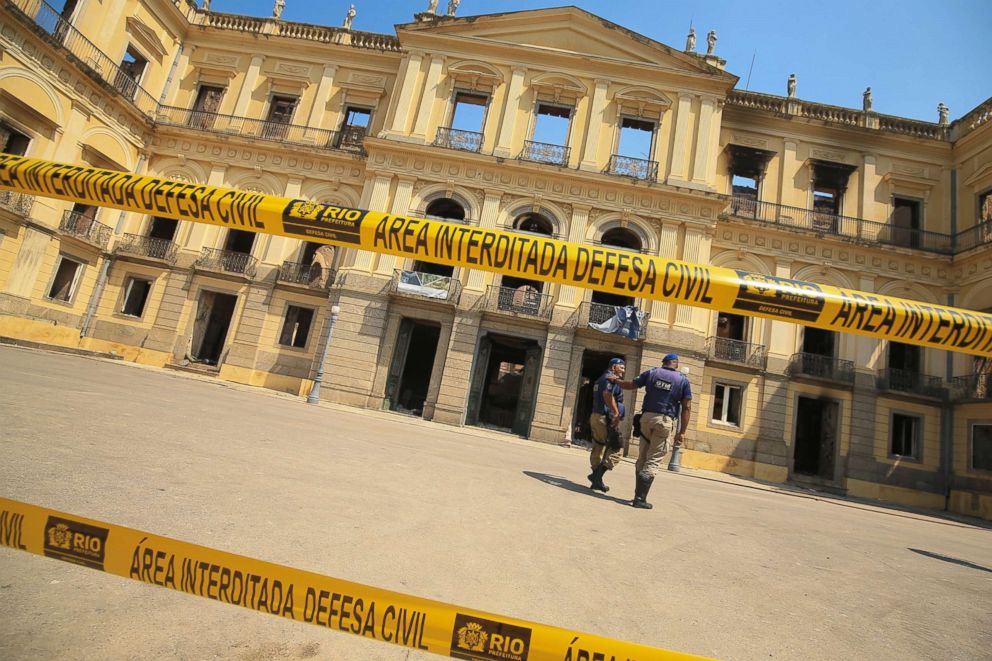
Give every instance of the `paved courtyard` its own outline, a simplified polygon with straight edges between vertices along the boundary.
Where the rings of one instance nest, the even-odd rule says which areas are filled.
[[[0,495],[328,575],[502,614],[722,659],[992,659],[992,530],[980,525],[825,497],[818,498],[702,472],[659,475],[651,495],[653,512],[632,509],[633,467],[627,462],[606,477],[613,491],[603,496],[586,490],[587,456],[581,449],[547,446],[478,430],[460,430],[395,415],[305,404],[297,398],[99,359],[0,346]],[[365,659],[438,658],[213,602],[5,548],[0,550],[0,658]]]

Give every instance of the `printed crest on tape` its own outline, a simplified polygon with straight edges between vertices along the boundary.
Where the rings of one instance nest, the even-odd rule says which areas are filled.
[[[109,533],[108,529],[54,516],[49,516],[44,530],[44,556],[83,565],[95,569],[104,570],[106,544]]]
[[[453,628],[450,655],[455,658],[477,661],[524,661],[528,658],[532,629],[478,617],[457,613]]]
[[[361,245],[360,227],[367,213],[361,210],[324,204],[302,199],[295,199],[290,202],[283,211],[283,222],[285,231],[290,234],[306,237],[317,238]]]

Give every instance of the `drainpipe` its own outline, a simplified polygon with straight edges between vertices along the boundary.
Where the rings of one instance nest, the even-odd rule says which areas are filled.
[[[161,94],[157,104],[160,106],[165,105],[167,98],[170,93],[172,88],[172,84],[180,59],[185,47],[184,43],[180,42],[179,46],[176,52]]]

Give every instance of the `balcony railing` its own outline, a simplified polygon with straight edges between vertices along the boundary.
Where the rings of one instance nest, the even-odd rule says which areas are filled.
[[[951,398],[956,401],[973,400],[987,401],[992,401],[992,374],[971,374],[973,375],[957,376],[952,378],[949,387]]]
[[[68,209],[63,215],[59,228],[60,232],[80,239],[102,250],[106,248],[113,233],[112,228],[96,221],[92,218],[80,212],[74,212]]]
[[[332,269],[324,269],[318,264],[306,264],[290,261],[284,261],[277,274],[277,280],[280,282],[304,286],[313,289],[325,289],[333,285],[336,278],[336,271]]]
[[[115,253],[122,255],[129,255],[162,260],[175,265],[179,246],[171,240],[155,238],[132,234],[123,234],[115,247]]]
[[[8,191],[0,191],[0,207],[13,213],[26,217],[30,215],[35,199],[33,195]]]
[[[898,227],[893,225],[802,208],[757,201],[751,197],[735,195],[728,210],[729,214],[738,218],[752,219],[785,227],[801,229],[811,232],[851,238],[862,242],[911,248],[941,254],[953,254],[954,242],[952,235],[929,231]]]
[[[367,127],[357,126],[344,126],[341,130],[337,132],[335,147],[340,150],[363,154],[365,153],[364,146],[364,140],[367,134]]]
[[[354,131],[340,134],[336,131],[230,115],[226,115],[170,106],[161,106],[156,116],[156,120],[159,124],[189,128],[242,137],[309,146],[327,149],[339,149],[351,152],[362,152],[361,140]]]
[[[763,369],[766,363],[767,351],[765,346],[730,338],[712,337],[707,338],[707,356],[708,360],[737,364],[757,369]]]
[[[524,160],[567,167],[569,160],[570,152],[570,148],[565,146],[548,143],[525,141],[523,149],[518,158]]]
[[[400,296],[407,296],[457,304],[460,296],[461,286],[459,281],[451,277],[410,270],[395,269],[390,288],[391,293]]]
[[[469,218],[459,219],[427,214],[424,209],[410,209],[407,214],[411,217],[420,218],[439,221],[442,222],[466,225],[473,224],[474,220]]]
[[[640,159],[615,154],[611,156],[606,173],[612,175],[629,177],[641,180],[652,181],[656,181],[658,176],[659,162]]]
[[[258,259],[249,254],[235,251],[207,248],[203,248],[200,256],[194,263],[194,267],[203,270],[219,271],[223,272],[243,275],[247,278],[255,278]]]
[[[446,127],[439,127],[433,145],[435,146],[464,151],[477,152],[481,150],[483,139],[483,133],[463,130]]]
[[[602,325],[617,316],[617,306],[590,301],[585,301],[579,307],[578,328],[587,329],[592,324]],[[646,337],[649,314],[645,313],[638,324],[636,330],[636,335],[632,330],[633,326],[629,322],[623,326],[620,325],[620,319],[617,320],[615,334],[629,339],[642,340]]]
[[[156,99],[139,85],[131,76],[123,71],[116,63],[61,16],[58,10],[42,0],[9,0],[11,4],[36,23],[54,46],[63,48],[90,74],[115,88],[124,98],[150,117],[154,114],[157,104]]]
[[[937,398],[942,398],[946,392],[943,381],[940,377],[930,376],[907,370],[890,368],[879,371],[877,379],[877,389],[881,391],[887,391],[920,395]]]
[[[516,288],[497,286],[489,286],[486,299],[485,308],[488,311],[546,320],[550,319],[552,308],[550,301],[550,296],[527,286]]]
[[[980,246],[992,244],[992,221],[987,221],[972,227],[958,233],[955,237],[955,246],[956,252],[962,252]]]
[[[839,359],[812,353],[796,353],[791,356],[787,370],[789,376],[806,376],[840,383],[853,384],[855,374],[853,361]]]

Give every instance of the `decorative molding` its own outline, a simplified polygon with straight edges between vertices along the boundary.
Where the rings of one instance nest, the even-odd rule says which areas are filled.
[[[733,144],[737,144],[761,148],[766,148],[769,140],[735,133],[732,137]]]
[[[810,158],[816,158],[828,161],[842,163],[847,163],[849,158],[848,155],[842,152],[816,148],[810,148]]]

